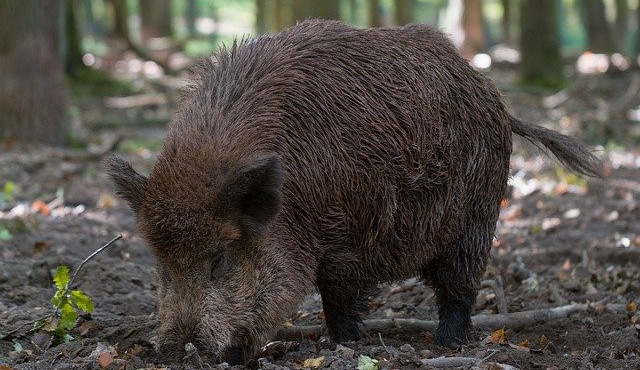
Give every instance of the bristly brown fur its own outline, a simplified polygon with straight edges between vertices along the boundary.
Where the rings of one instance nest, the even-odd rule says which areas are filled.
[[[186,93],[167,132],[165,143],[149,178],[141,179],[121,161],[112,161],[109,170],[120,191],[136,209],[140,231],[158,258],[159,292],[159,353],[179,359],[188,341],[221,360],[246,361],[272,334],[315,284],[321,293],[329,334],[336,341],[360,338],[359,313],[378,283],[420,275],[434,287],[441,316],[435,342],[445,345],[465,340],[470,326],[470,313],[488,256],[499,212],[500,200],[506,189],[513,132],[543,143],[570,167],[584,173],[596,173],[595,162],[577,142],[512,118],[494,85],[459,56],[446,36],[430,26],[412,25],[396,29],[357,30],[335,21],[308,20],[276,35],[236,44],[200,64],[195,82]]]

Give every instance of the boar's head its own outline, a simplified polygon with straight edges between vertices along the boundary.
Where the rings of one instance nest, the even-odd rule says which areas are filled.
[[[278,246],[276,218],[279,212],[284,174],[279,157],[273,154],[252,156],[247,160],[229,164],[219,163],[214,165],[201,153],[195,152],[190,155],[161,154],[148,178],[134,171],[130,165],[115,155],[107,159],[105,164],[120,196],[128,202],[136,215],[140,233],[157,258],[158,292],[158,354],[165,359],[180,360],[185,354],[185,344],[191,343],[211,361],[241,362],[247,360],[272,335],[292,308],[299,302],[295,293],[299,288],[291,275],[290,257]]]

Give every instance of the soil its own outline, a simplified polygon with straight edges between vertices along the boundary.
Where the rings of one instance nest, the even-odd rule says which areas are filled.
[[[312,367],[343,369],[356,368],[359,360],[375,359],[381,368],[405,369],[432,368],[425,360],[445,356],[467,357],[479,359],[461,368],[495,369],[512,367],[526,369],[640,369],[640,318],[636,308],[640,300],[640,154],[636,149],[608,150],[604,155],[610,176],[605,180],[591,179],[584,181],[560,169],[549,159],[540,160],[539,152],[518,143],[512,161],[512,194],[503,206],[485,278],[502,282],[509,312],[555,307],[576,302],[602,302],[627,305],[627,311],[614,313],[594,308],[562,319],[545,322],[515,331],[506,326],[503,338],[499,328],[475,331],[476,340],[457,348],[443,348],[432,344],[432,332],[398,334],[372,333],[358,342],[334,344],[325,337],[288,342],[274,342],[246,366],[250,368],[276,369]],[[155,357],[155,260],[134,229],[134,216],[125,203],[114,197],[114,191],[101,166],[100,157],[80,151],[35,147],[27,151],[0,153],[0,185],[12,180],[17,189],[1,203],[0,224],[12,237],[0,243],[0,369],[81,369],[194,368],[194,363],[164,364]],[[30,331],[33,320],[52,312],[52,275],[57,265],[68,265],[74,270],[85,257],[120,232],[124,238],[85,265],[74,285],[92,297],[96,308],[93,314],[79,318],[71,341],[53,347],[44,333]],[[416,279],[383,285],[380,294],[372,298],[366,319],[408,318],[438,320],[432,290]],[[123,139],[117,148],[138,170],[149,171],[162,136],[162,127],[118,127],[95,129],[90,135],[100,139],[116,133]],[[547,110],[538,107],[539,96],[511,91],[506,93],[514,110],[520,116],[542,124],[556,121],[574,123],[587,113],[566,108]],[[302,325],[321,324],[323,320],[320,297],[312,291],[287,324]],[[490,288],[480,289],[474,314],[497,314],[496,295]],[[228,368],[225,363],[211,368]]]

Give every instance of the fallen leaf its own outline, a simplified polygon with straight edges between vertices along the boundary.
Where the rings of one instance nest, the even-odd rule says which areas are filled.
[[[103,325],[89,321],[84,321],[77,329],[80,336],[85,336],[91,331],[98,331],[103,329]]]
[[[634,301],[630,301],[626,306],[627,311],[632,312],[630,313],[634,313],[637,311],[638,307],[637,303]]]
[[[325,358],[324,356],[322,356],[315,358],[311,358],[305,359],[303,363],[303,367],[312,368],[319,368],[322,364],[324,362]]]
[[[101,368],[105,368],[111,364],[114,360],[114,359],[113,355],[109,352],[104,352],[99,355],[97,360],[100,367]]]
[[[500,208],[505,208],[509,206],[509,200],[507,199],[502,199],[500,204]]]
[[[32,206],[32,210],[41,214],[47,216],[50,214],[50,209],[47,204],[40,200],[38,200],[33,202]]]
[[[0,365],[0,370],[13,370],[15,369],[11,367],[6,365]]]
[[[370,358],[370,357],[364,355],[360,355],[358,358],[358,362],[357,369],[360,370],[376,370],[380,369],[380,365],[378,360]]]
[[[115,198],[109,194],[103,193],[100,197],[97,203],[97,207],[104,209],[109,209],[113,208],[116,204],[117,202]]]
[[[564,262],[562,266],[562,270],[567,271],[571,270],[571,262],[569,258],[567,258]]]
[[[529,343],[528,339],[525,339],[524,341],[519,344],[519,346],[527,348],[529,348]]]
[[[549,346],[550,342],[547,337],[544,334],[540,336],[538,340],[539,345],[541,346],[543,350],[547,348]]]
[[[36,241],[34,244],[33,249],[33,253],[41,253],[47,251],[51,246],[51,244],[47,242],[43,241]]]
[[[505,343],[505,332],[504,328],[503,328],[495,330],[491,333],[490,338],[490,342],[494,343],[501,344]]]

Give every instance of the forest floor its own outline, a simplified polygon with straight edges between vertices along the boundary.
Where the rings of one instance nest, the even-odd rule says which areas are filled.
[[[463,368],[492,369],[509,368],[532,369],[640,369],[640,317],[637,310],[640,299],[640,152],[635,145],[607,149],[602,155],[607,164],[608,178],[582,180],[558,168],[553,161],[517,143],[511,165],[512,197],[504,202],[485,278],[502,284],[509,313],[557,307],[575,303],[593,303],[593,307],[556,320],[547,320],[515,330],[508,326],[475,330],[476,340],[453,350],[433,345],[431,331],[402,333],[372,332],[358,342],[335,344],[322,337],[273,344],[248,366],[275,369],[314,367],[344,369],[355,368],[360,360],[362,369],[376,368],[363,362],[377,360],[380,368],[406,369],[435,367],[439,356],[468,358],[459,364]],[[125,203],[115,198],[113,189],[100,163],[101,158],[86,151],[43,148],[0,153],[0,187],[11,180],[16,189],[5,189],[0,207],[0,369],[94,369],[181,368],[175,364],[162,364],[154,354],[156,300],[155,260],[134,229],[134,216]],[[52,312],[52,275],[59,264],[74,268],[94,250],[121,232],[125,238],[89,262],[77,278],[77,287],[92,297],[96,307],[93,315],[81,317],[71,335],[76,339],[53,347],[43,332],[30,332],[32,320]],[[394,319],[403,318],[438,320],[433,291],[417,279],[383,285],[380,294],[373,297],[364,319]],[[577,127],[595,127],[596,107],[571,101],[553,109],[542,108],[540,95],[522,91],[509,85],[509,77],[496,77],[517,116],[569,132]],[[108,141],[116,135],[121,139],[116,149],[139,170],[148,173],[161,142],[162,126],[112,127],[91,128],[89,138]],[[287,325],[321,324],[323,320],[320,297],[312,292]],[[482,288],[473,314],[496,315],[499,301],[493,289]],[[586,96],[614,99],[616,88],[609,89],[615,93],[599,90],[586,92]],[[624,80],[610,83],[625,87]],[[613,304],[623,310],[607,310]]]

